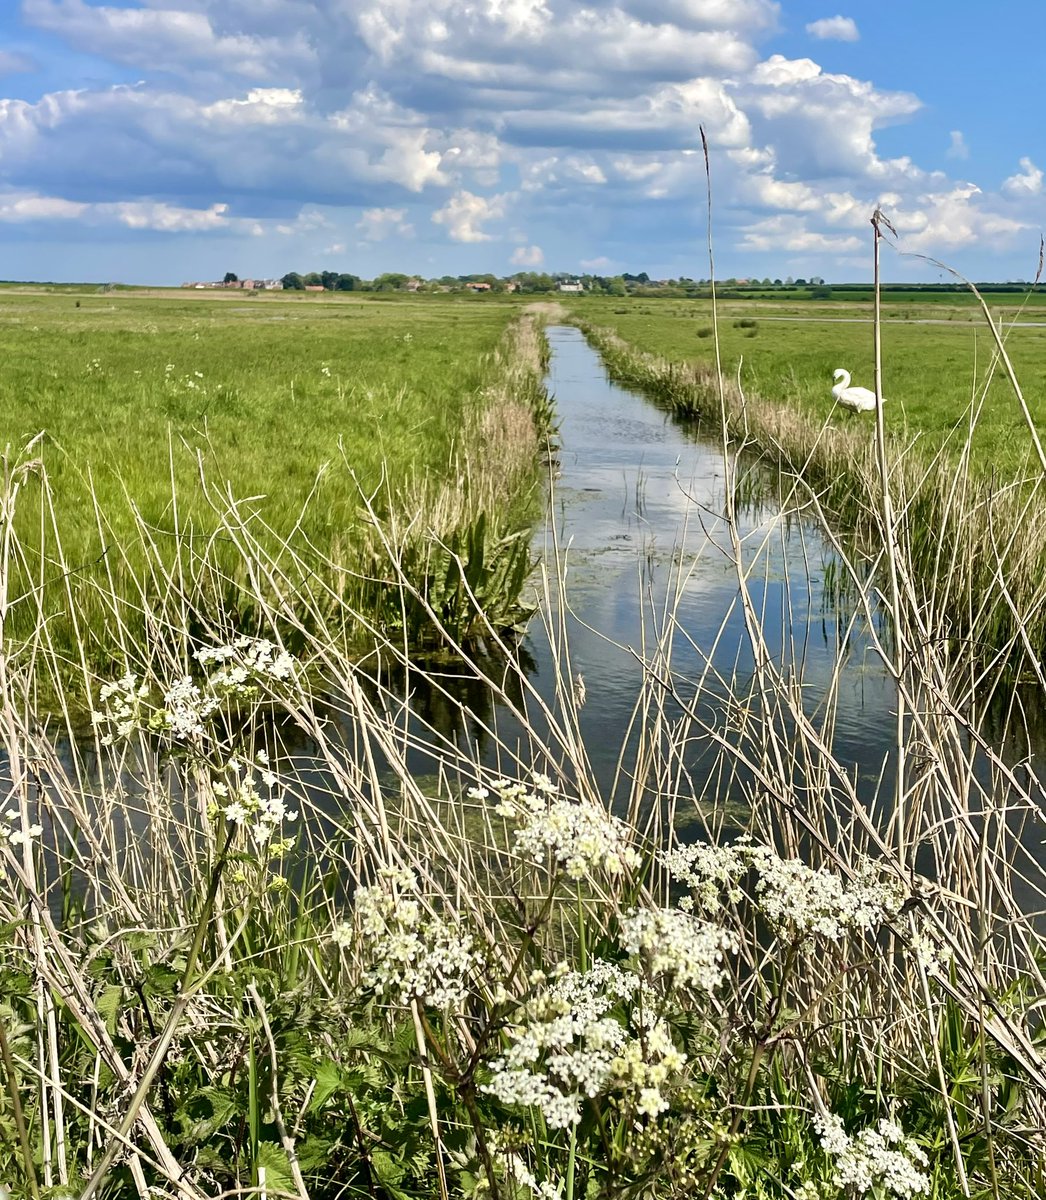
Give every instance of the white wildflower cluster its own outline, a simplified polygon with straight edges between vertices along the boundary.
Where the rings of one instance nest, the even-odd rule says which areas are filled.
[[[701,843],[677,848],[659,857],[672,878],[692,889],[692,902],[705,911],[717,911],[725,900],[735,904],[743,898],[742,884],[748,876],[752,879],[752,899],[768,922],[792,941],[820,936],[839,941],[847,931],[868,932],[898,913],[905,897],[897,881],[883,878],[871,862],[862,863],[855,877],[848,881],[830,870],[810,867],[797,859],[783,859],[771,848],[740,840],[732,845],[716,847]]]
[[[247,827],[254,841],[259,847],[267,845],[281,852],[289,848],[289,843],[280,842],[278,846],[273,841],[273,836],[285,822],[294,822],[299,814],[288,809],[285,795],[279,789],[279,777],[270,769],[268,755],[261,750],[256,756],[255,767],[248,767],[238,759],[231,759],[225,766],[232,783],[219,779],[212,780],[212,791],[215,797],[215,809],[228,821],[236,825]]]
[[[177,740],[187,741],[201,738],[205,731],[205,723],[219,707],[218,699],[203,692],[190,676],[184,676],[175,681],[165,693],[163,699],[163,707],[156,715],[152,723],[157,727],[168,732]]]
[[[534,773],[530,785],[501,778],[490,785],[498,797],[496,812],[520,824],[514,839],[514,850],[526,859],[553,869],[561,869],[571,880],[582,880],[600,871],[609,876],[618,876],[640,864],[640,855],[629,843],[630,832],[628,827],[594,803],[561,796],[553,783],[544,774]],[[473,798],[482,798],[489,794],[484,787],[469,792]]]
[[[671,975],[676,985],[710,993],[720,986],[727,976],[723,963],[724,953],[738,951],[737,939],[727,931],[678,909],[634,909],[621,916],[621,945],[631,954],[638,955],[651,975]]]
[[[176,364],[168,362],[164,368],[164,385],[169,389],[176,392],[180,389],[189,392],[195,392],[205,397],[207,393],[204,383],[204,375],[199,369],[184,373],[181,377],[176,376]]]
[[[636,1110],[639,1115],[655,1118],[671,1106],[662,1089],[682,1070],[687,1057],[675,1046],[667,1023],[661,1018],[650,1016],[641,1034],[625,1043],[613,1064],[613,1073],[617,1086],[632,1089],[636,1096]]]
[[[138,676],[128,671],[124,676],[101,687],[99,694],[103,709],[92,713],[92,723],[97,726],[106,725],[108,730],[101,739],[103,745],[112,745],[116,738],[127,738],[142,724],[143,705],[149,694],[149,685],[139,683]]]
[[[363,982],[394,1003],[406,1004],[415,999],[442,1009],[462,1003],[469,993],[469,982],[481,965],[470,935],[456,931],[455,923],[427,914],[421,901],[416,877],[409,871],[384,868],[375,885],[357,890],[354,906],[357,933],[343,925],[334,929],[331,939],[344,948],[360,941],[366,962]]]
[[[137,729],[146,727],[168,733],[177,741],[192,741],[203,737],[208,720],[230,695],[253,695],[262,681],[282,681],[293,678],[296,664],[293,656],[268,640],[244,636],[225,646],[197,651],[194,656],[202,667],[217,666],[201,684],[187,674],[175,680],[164,693],[162,707],[151,710],[148,704],[150,689],[132,672],[101,687],[99,695],[103,708],[92,715],[93,724],[107,726],[102,742],[110,746],[116,738],[127,738]]]
[[[732,845],[720,846],[699,842],[677,847],[658,856],[673,879],[686,885],[691,889],[693,901],[704,912],[713,913],[722,908],[724,898],[731,903],[738,903],[743,898],[740,883],[750,869],[749,852],[751,848],[744,838]]]
[[[681,1072],[687,1057],[674,1045],[668,1025],[656,1012],[656,1000],[637,975],[613,963],[597,960],[587,972],[568,972],[542,990],[527,1007],[527,1021],[513,1032],[509,1048],[491,1064],[493,1077],[483,1088],[507,1104],[538,1107],[551,1128],[566,1128],[580,1121],[582,1100],[610,1092],[629,1096],[636,1115],[654,1118],[670,1107],[663,1090]]]
[[[954,955],[950,947],[934,938],[926,929],[920,928],[912,934],[909,945],[917,963],[930,977],[944,977],[948,974]]]
[[[838,941],[848,931],[868,932],[898,913],[905,897],[896,881],[883,880],[869,863],[850,882],[830,871],[812,868],[795,859],[783,859],[767,847],[754,847],[751,852],[753,866],[759,877],[755,887],[759,907],[771,924],[791,937],[803,939],[820,935]]]
[[[560,1196],[561,1188],[546,1180],[538,1180],[512,1143],[503,1145],[499,1130],[494,1128],[487,1131],[487,1144],[495,1166],[504,1177],[513,1184],[527,1189],[540,1200],[556,1200]]]
[[[543,990],[528,1007],[528,1021],[514,1032],[508,1050],[492,1063],[492,1078],[483,1088],[504,1103],[539,1108],[550,1128],[565,1128],[579,1123],[581,1098],[598,1096],[612,1083],[616,1063],[621,1057],[629,1037],[622,1021],[609,1013],[622,1001],[632,996],[641,980],[613,964],[599,960],[586,973],[570,972]]]
[[[7,845],[14,847],[22,846],[40,837],[43,831],[42,826],[36,822],[24,828],[18,808],[12,807],[4,811],[0,811],[0,846]]]
[[[210,690],[221,696],[250,694],[262,680],[282,681],[294,677],[295,658],[269,640],[241,636],[228,645],[197,651],[194,656],[202,667],[216,665],[217,669],[208,676],[207,685]]]
[[[840,1118],[832,1113],[815,1119],[822,1146],[833,1160],[832,1184],[849,1197],[863,1197],[872,1192],[878,1196],[887,1195],[903,1200],[929,1192],[929,1176],[918,1168],[927,1166],[927,1157],[920,1147],[894,1122],[882,1119],[875,1128],[866,1128],[852,1137],[847,1134]]]

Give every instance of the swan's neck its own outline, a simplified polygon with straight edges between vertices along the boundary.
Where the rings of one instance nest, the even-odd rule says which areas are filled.
[[[841,372],[841,377],[836,386],[836,390],[845,390],[849,388],[851,383],[851,374],[844,369]]]

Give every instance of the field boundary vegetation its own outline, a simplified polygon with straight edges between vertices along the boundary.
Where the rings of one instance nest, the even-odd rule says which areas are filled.
[[[890,485],[900,517],[897,529],[911,573],[909,581],[928,635],[961,661],[1006,659],[1041,683],[1036,655],[1046,650],[1046,507],[1043,503],[1044,478],[1036,465],[1004,478],[976,463],[970,449],[985,395],[998,364],[997,357],[967,409],[963,427],[947,442],[888,433],[886,448]],[[631,345],[612,330],[575,314],[574,321],[601,355],[613,380],[642,392],[681,418],[691,418],[716,426],[724,418],[731,443],[781,471],[829,527],[846,539],[850,553],[870,565],[880,561],[883,549],[876,497],[881,494],[873,424],[836,409],[827,418],[741,388],[739,379],[720,379],[712,364],[676,362]]]

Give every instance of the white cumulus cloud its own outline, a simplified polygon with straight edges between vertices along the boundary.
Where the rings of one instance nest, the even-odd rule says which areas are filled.
[[[847,42],[855,42],[859,40],[860,35],[855,21],[851,18],[837,15],[829,18],[823,18],[807,24],[805,28],[808,34],[818,40],[831,40]]]
[[[946,153],[949,158],[964,160],[969,158],[969,149],[965,141],[964,134],[958,130],[952,130],[950,133],[950,144]]]
[[[537,268],[544,264],[545,257],[541,248],[535,245],[517,247],[511,255],[510,263],[515,266],[530,268]]]
[[[453,195],[444,206],[432,214],[432,222],[446,227],[448,237],[453,241],[467,243],[492,241],[494,236],[480,228],[484,223],[502,218],[505,213],[507,199],[505,195],[483,197],[462,189]]]
[[[1035,166],[1030,157],[1024,156],[1019,161],[1021,171],[1005,180],[1002,186],[1004,191],[1009,195],[1018,197],[1037,196],[1042,192],[1043,184],[1043,171]]]
[[[377,242],[393,237],[407,238],[413,236],[415,227],[407,221],[405,208],[372,208],[364,211],[356,227],[364,241]]]

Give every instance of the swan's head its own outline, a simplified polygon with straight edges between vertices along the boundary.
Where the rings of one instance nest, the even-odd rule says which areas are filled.
[[[841,368],[837,368],[833,373],[833,377],[836,381],[849,376],[849,372]]]

